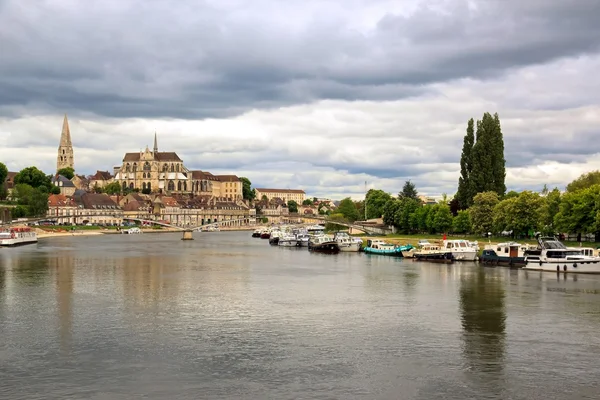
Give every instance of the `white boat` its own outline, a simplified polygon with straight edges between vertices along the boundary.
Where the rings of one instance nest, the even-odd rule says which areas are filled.
[[[120,231],[123,233],[121,234],[142,234],[143,232],[140,228],[136,227],[132,227],[134,228],[130,228],[125,230]]]
[[[309,235],[319,235],[324,233],[325,227],[321,225],[311,225],[313,226],[308,226],[306,229]]]
[[[308,231],[301,231],[296,234],[297,246],[302,247],[308,247],[310,238],[307,232]]]
[[[341,252],[357,252],[361,250],[362,240],[355,240],[346,233],[343,232],[339,232],[334,235],[334,239],[337,243]]]
[[[446,239],[442,243],[442,249],[446,251],[450,251],[454,257],[455,260],[460,261],[475,261],[477,257],[477,251],[475,247],[467,240],[461,239],[454,239],[450,240]]]
[[[278,242],[278,246],[287,247],[296,247],[297,245],[297,240],[295,235],[289,234],[285,234],[281,236],[280,235]]]
[[[14,246],[30,244],[36,243],[38,240],[36,232],[32,230],[28,227],[16,227],[8,230],[0,231],[0,246]]]
[[[554,237],[538,237],[538,241],[539,247],[535,250],[528,250],[525,254],[525,263],[524,270],[530,270],[554,272],[577,273],[600,274],[600,257],[585,255],[581,248],[570,249]]]

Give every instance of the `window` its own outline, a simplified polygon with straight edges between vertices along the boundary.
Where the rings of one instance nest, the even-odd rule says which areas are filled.
[[[151,190],[151,184],[149,181],[147,184],[147,189],[150,190]]]
[[[130,172],[130,165],[131,164],[127,163],[125,169],[126,172]]]
[[[171,164],[171,169],[170,170],[171,172],[175,172],[174,164]]]
[[[126,182],[124,182],[123,181],[122,186],[124,192],[127,188],[127,186]]]
[[[171,179],[168,183],[167,188],[170,191],[174,191],[175,189],[175,185],[173,181]]]
[[[130,182],[129,187],[132,191],[134,189],[134,185],[135,184],[131,183]]]
[[[145,171],[149,171],[151,170],[151,166],[150,166],[149,162],[146,161],[143,167],[144,172]]]
[[[177,188],[178,191],[181,191],[182,189],[182,182],[180,181],[178,181]]]
[[[133,172],[136,172],[137,170],[137,163],[134,163],[132,168]]]

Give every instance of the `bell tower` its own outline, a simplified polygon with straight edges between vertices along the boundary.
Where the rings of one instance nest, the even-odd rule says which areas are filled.
[[[60,143],[58,148],[57,161],[57,171],[63,168],[70,167],[74,169],[74,162],[73,149],[71,139],[70,131],[67,116],[65,113],[62,129]]]

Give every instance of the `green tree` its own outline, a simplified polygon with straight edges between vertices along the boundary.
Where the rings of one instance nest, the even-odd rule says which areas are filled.
[[[457,233],[463,234],[470,233],[472,228],[471,224],[470,215],[468,210],[460,210],[454,218],[452,223],[453,231]]]
[[[239,178],[242,183],[242,185],[243,199],[251,201],[255,199],[256,195],[255,191],[253,190],[251,186],[251,182],[248,178],[244,177]]]
[[[419,232],[428,232],[427,222],[429,218],[429,215],[432,209],[432,205],[426,205],[418,208],[411,216],[411,230]]]
[[[497,114],[493,116],[486,112],[483,116],[482,120],[478,120],[474,146],[471,154],[472,160],[472,170],[470,176],[470,181],[473,186],[473,193],[479,193],[489,191],[495,191],[499,196],[503,196],[506,190],[505,181],[505,167],[503,135],[501,129],[499,118]]]
[[[70,180],[73,179],[74,175],[74,169],[71,167],[64,167],[66,168],[59,169],[57,172],[58,175],[61,175]]]
[[[340,204],[335,211],[335,214],[341,214],[350,222],[356,221],[359,217],[358,212],[351,198],[347,197],[340,202]]]
[[[418,201],[418,193],[415,185],[409,180],[407,181],[406,181],[401,192],[399,193],[398,197],[402,199],[403,198],[417,199]]]
[[[551,191],[546,191],[547,193],[543,199],[542,204],[540,210],[540,221],[539,225],[544,234],[555,234],[556,232],[554,221],[556,216],[560,210],[561,196],[560,190],[557,188],[555,188]]]
[[[505,199],[497,204],[494,209],[494,226],[497,232],[504,230],[513,231],[513,234],[522,235],[526,236],[536,231],[539,225],[540,217],[540,211],[543,201],[539,194],[531,191],[523,191],[516,197]]]
[[[358,219],[356,220],[364,220],[365,212],[365,201],[361,200],[362,201],[355,201],[354,204],[356,208],[358,215]]]
[[[400,201],[396,199],[391,199],[387,201],[384,207],[383,214],[383,220],[386,225],[394,225],[395,227],[395,218],[396,212],[400,207]]]
[[[52,186],[51,190],[50,188],[50,193],[56,195],[61,193],[61,192],[60,188],[56,186]]]
[[[151,194],[151,188],[143,188],[141,191],[142,194],[146,194],[147,195]]]
[[[335,213],[327,217],[328,221],[332,221],[325,224],[325,229],[328,231],[335,231],[344,230],[348,228],[343,225],[340,225],[335,223],[334,221],[340,222],[347,223],[348,221],[344,215],[339,213]]]
[[[22,169],[15,177],[13,182],[16,184],[26,184],[34,188],[38,188],[44,186],[48,190],[50,190],[52,185],[49,176],[47,176],[41,171],[34,166]]]
[[[33,190],[28,207],[29,205],[29,215],[33,217],[40,217],[46,215],[48,208],[48,193],[43,191],[40,187]]]
[[[506,187],[505,183],[506,173],[505,167],[506,161],[504,155],[504,143],[500,120],[498,114],[495,112],[493,120],[493,127],[491,156],[492,160],[493,189],[500,196],[504,195],[506,191]]]
[[[475,142],[474,129],[474,121],[472,117],[468,122],[466,134],[463,141],[463,147],[460,161],[461,171],[461,176],[459,177],[458,190],[456,196],[460,209],[467,209],[472,203],[474,194],[474,189],[471,180],[471,175],[473,167],[472,151]]]
[[[17,205],[19,206],[14,207],[11,211],[12,218],[14,219],[26,217],[29,211],[28,211],[27,207],[21,205]]]
[[[368,219],[379,218],[383,215],[385,206],[387,202],[391,199],[391,195],[381,190],[370,189],[366,194],[365,198],[366,218]]]
[[[394,224],[398,229],[400,231],[404,233],[410,233],[413,229],[412,216],[422,205],[420,201],[412,198],[405,198],[396,201],[398,204],[394,214]]]
[[[559,210],[555,217],[555,225],[560,231],[572,233],[592,233],[600,230],[598,223],[598,214],[600,211],[600,185],[594,185],[587,188],[573,192],[567,192],[563,195],[560,203]]]
[[[289,200],[287,203],[288,209],[289,212],[293,213],[297,213],[298,211],[298,206],[297,202],[293,200]]]
[[[510,190],[504,197],[504,199],[514,198],[519,197],[519,193],[513,190]]]
[[[122,188],[120,184],[118,184],[120,183],[115,181],[108,184],[103,187],[102,190],[105,193],[111,195],[115,195],[121,193]]]
[[[437,204],[433,206],[434,211],[433,218],[432,230],[436,233],[444,233],[449,231],[452,227],[453,219],[452,214],[448,205],[444,204]]]
[[[305,199],[302,203],[303,206],[312,206],[314,203],[312,199]]]
[[[18,204],[25,205],[29,204],[31,200],[32,195],[34,188],[27,184],[20,183],[15,185],[13,193],[13,197],[17,200]]]
[[[473,230],[478,233],[486,233],[492,231],[493,225],[494,207],[499,203],[498,194],[494,191],[489,191],[485,192],[479,193],[474,197],[474,202],[469,211]]]
[[[8,175],[8,170],[5,164],[4,164],[0,162],[0,185],[4,185]]]
[[[591,187],[591,186],[600,184],[600,170],[596,170],[582,175],[570,183],[568,184],[566,188],[568,192],[573,192]]]

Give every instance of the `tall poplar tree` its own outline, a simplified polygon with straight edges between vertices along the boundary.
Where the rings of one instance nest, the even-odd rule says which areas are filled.
[[[505,167],[504,144],[500,121],[497,112],[494,115],[494,132],[492,140],[493,144],[491,156],[492,156],[492,169],[494,186],[493,190],[497,192],[499,196],[503,196],[506,191],[505,179],[506,175]]]
[[[459,177],[458,188],[456,198],[461,209],[467,209],[472,203],[474,194],[473,191],[473,186],[471,180],[471,175],[473,168],[473,147],[475,142],[474,129],[474,121],[472,117],[468,122],[466,134],[464,137],[463,146],[460,163],[461,169],[461,176]]]
[[[472,170],[470,174],[469,179],[474,194],[490,191],[496,192],[499,196],[503,196],[506,192],[505,179],[506,172],[505,171],[504,144],[499,119],[497,115],[493,116],[486,112],[483,116],[482,120],[477,120],[477,128],[475,136],[475,143],[471,154],[472,162]]]

